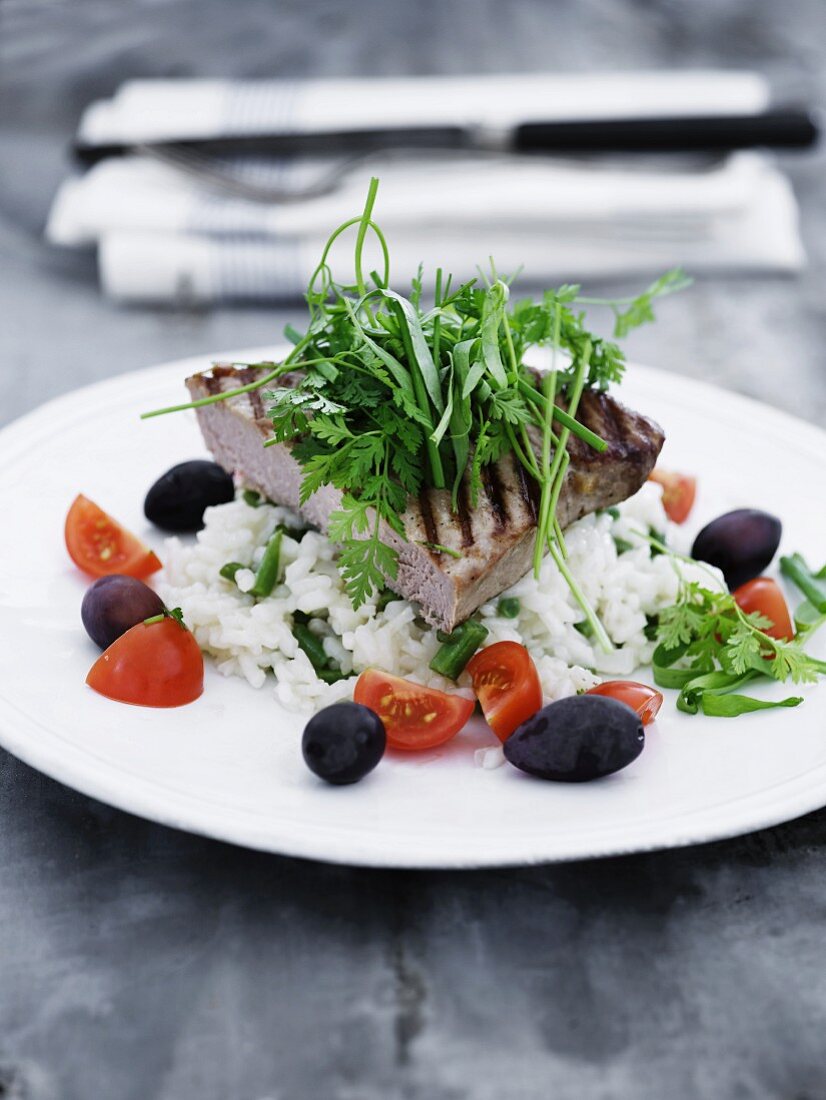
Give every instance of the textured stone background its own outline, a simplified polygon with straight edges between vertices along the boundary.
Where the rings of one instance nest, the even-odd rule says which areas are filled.
[[[826,1096],[826,969],[826,812],[742,839],[690,850],[557,867],[459,874],[368,873],[248,853],[148,824],[72,793],[0,752],[0,1098],[55,1100],[555,1100],[698,1098],[821,1100]],[[496,0],[352,0],[351,4],[251,0],[0,0],[0,423],[80,384],[170,358],[272,340],[298,311],[234,309],[208,313],[117,310],[99,299],[91,258],[57,254],[39,241],[49,200],[65,169],[65,149],[83,105],[133,75],[291,75],[719,65],[760,68],[786,93],[826,99],[826,7],[822,0]],[[811,267],[800,279],[718,279],[671,303],[660,325],[634,337],[629,349],[637,358],[723,383],[820,422],[826,413],[824,156],[787,161],[801,200]],[[822,471],[813,471],[813,490],[822,498]]]

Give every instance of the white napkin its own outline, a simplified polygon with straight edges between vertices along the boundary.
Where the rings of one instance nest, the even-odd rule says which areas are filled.
[[[102,289],[118,300],[150,302],[293,298],[302,293],[331,229],[361,210],[370,174],[382,179],[375,215],[390,239],[394,282],[404,286],[422,261],[427,282],[437,265],[465,280],[493,258],[500,273],[523,270],[522,281],[537,284],[659,271],[679,263],[694,271],[720,269],[794,271],[804,262],[792,189],[767,156],[743,152],[711,167],[646,167],[643,158],[621,166],[540,158],[449,156],[378,156],[348,172],[331,195],[280,205],[234,197],[156,161],[133,156],[101,161],[83,177],[65,182],[54,201],[47,228],[49,240],[72,248],[98,244]],[[761,110],[769,97],[764,81],[752,74],[673,73],[590,76],[541,76],[259,84],[193,81],[126,84],[111,102],[90,107],[81,124],[83,139],[110,142],[272,131],[275,126],[305,130],[412,122],[505,125],[531,117],[598,117]],[[260,184],[294,189],[331,168],[331,163],[260,160],[224,166]],[[336,276],[346,282],[351,276],[350,248],[344,239],[333,254]]]
[[[81,179],[66,182],[56,198],[46,231],[52,242],[74,246],[91,244],[110,232],[196,233],[209,236],[256,235],[282,240],[323,237],[362,208],[371,174],[381,179],[376,216],[387,231],[440,229],[477,235],[484,225],[492,234],[550,226],[580,232],[593,225],[599,233],[656,230],[665,242],[705,228],[714,219],[736,218],[756,201],[767,180],[776,176],[762,157],[742,153],[706,170],[647,170],[641,167],[620,169],[540,159],[465,157],[426,159],[373,158],[344,175],[334,193],[300,202],[277,205],[224,195],[169,166],[148,159],[129,157],[101,161]],[[238,175],[294,190],[331,167],[295,163],[258,164]]]
[[[501,274],[520,273],[519,286],[541,286],[565,281],[661,272],[679,263],[690,272],[761,270],[793,272],[801,267],[804,257],[796,227],[797,209],[788,183],[778,173],[767,173],[763,188],[740,214],[680,235],[663,236],[656,232],[623,232],[612,224],[552,223],[542,228],[479,228],[476,233],[447,230],[406,228],[390,233],[391,279],[396,286],[406,287],[421,261],[424,265],[424,285],[430,289],[437,265],[461,280],[477,274],[477,265],[487,269],[491,257]],[[150,233],[131,230],[113,230],[100,237],[99,262],[102,285],[109,296],[125,302],[192,302],[292,299],[302,294],[317,263],[325,240],[319,235],[280,239],[183,233]],[[345,239],[333,257],[335,276],[344,283],[354,277]],[[368,241],[366,266],[380,269],[380,255]]]
[[[130,143],[272,133],[318,133],[399,126],[460,125],[495,129],[533,120],[627,118],[760,112],[769,104],[768,84],[756,73],[703,71],[561,74],[505,74],[470,76],[310,80],[304,81],[136,80],[125,83],[111,100],[90,105],[80,122],[79,137],[90,144]]]

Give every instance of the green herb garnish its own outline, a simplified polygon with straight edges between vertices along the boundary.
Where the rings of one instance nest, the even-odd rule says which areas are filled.
[[[182,609],[179,607],[172,609],[165,608],[162,612],[143,621],[143,625],[152,625],[168,619],[175,621],[182,629],[187,630],[183,617]]]
[[[463,554],[459,551],[452,549],[441,544],[424,541],[420,541],[416,544],[425,548],[441,554],[445,554],[457,560],[462,560]]]
[[[305,333],[286,332],[294,347],[282,363],[251,364],[261,375],[247,386],[147,415],[210,404],[263,387],[275,435],[267,444],[288,443],[302,468],[301,506],[321,487],[329,484],[342,492],[341,506],[329,517],[328,536],[342,547],[338,563],[349,595],[356,608],[398,573],[398,553],[382,539],[386,526],[404,538],[403,515],[408,498],[430,488],[448,491],[455,511],[464,482],[474,506],[483,488],[484,468],[509,451],[541,489],[533,569],[537,575],[546,549],[556,561],[599,644],[609,650],[612,644],[567,566],[567,553],[556,512],[569,461],[567,446],[572,434],[599,452],[607,444],[575,418],[584,388],[604,389],[622,378],[626,361],[618,345],[587,330],[582,306],[593,302],[614,308],[616,336],[653,319],[652,302],[688,284],[681,271],[668,272],[636,298],[619,301],[581,299],[577,285],[547,291],[540,300],[511,301],[511,283],[495,271],[479,285],[476,279],[451,289],[451,278],[436,271],[434,306],[423,305],[421,270],[407,298],[390,288],[389,252],[384,235],[372,216],[379,181],[372,179],[362,214],[343,223],[330,236],[306,293],[310,319]],[[328,258],[335,241],[350,228],[355,228],[354,283],[335,282]],[[368,232],[378,239],[383,271],[364,274],[363,251]],[[543,349],[551,368],[542,378],[524,362],[531,349]],[[300,371],[296,384],[277,386],[282,374]]]
[[[756,681],[768,679],[794,683],[813,682],[826,672],[826,664],[803,651],[800,638],[789,641],[772,638],[765,632],[773,624],[759,613],[745,614],[728,591],[715,591],[700,584],[682,580],[676,603],[660,612],[656,626],[656,638],[659,642],[652,659],[655,682],[660,686],[679,689],[678,708],[694,715],[701,709],[708,716],[733,717],[756,710],[797,706],[803,700],[797,695],[778,701],[764,701],[739,693],[740,688]],[[812,621],[812,628],[826,620],[826,615]]]

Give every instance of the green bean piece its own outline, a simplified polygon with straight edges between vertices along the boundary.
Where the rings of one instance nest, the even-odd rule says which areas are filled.
[[[277,583],[280,570],[280,553],[283,534],[283,529],[278,527],[268,543],[261,561],[256,573],[255,581],[248,593],[256,598],[263,598],[270,595]]]
[[[244,564],[234,561],[229,561],[219,569],[219,575],[225,579],[233,582],[239,570],[245,568]]]
[[[826,613],[826,582],[811,571],[802,555],[796,552],[790,556],[780,557],[780,571],[797,586],[809,602],[821,613]]]
[[[328,684],[332,684],[344,679],[351,678],[342,672],[340,668],[336,667],[321,669],[316,669],[316,675],[324,682]]]
[[[459,625],[450,635],[443,635],[440,631],[439,635],[445,639],[428,666],[434,671],[454,681],[458,678],[473,655],[479,648],[488,634],[487,628],[477,621],[469,620]]]
[[[317,635],[313,633],[305,623],[294,620],[293,635],[302,651],[306,654],[319,678],[329,684],[335,683],[342,679],[347,678],[338,666],[331,660],[327,656],[323,646],[323,640]]]
[[[389,603],[399,599],[398,595],[390,589],[386,587],[383,588],[378,597],[376,603],[376,612],[379,613],[385,610]]]
[[[307,656],[317,673],[327,668],[329,662],[321,638],[317,635],[305,624],[295,622],[292,632],[299,646]]]
[[[504,597],[498,601],[497,612],[501,617],[512,619],[518,618],[521,608],[521,604],[519,599],[514,597]]]
[[[298,542],[302,540],[308,529],[306,528],[284,526],[283,529],[285,535]]]

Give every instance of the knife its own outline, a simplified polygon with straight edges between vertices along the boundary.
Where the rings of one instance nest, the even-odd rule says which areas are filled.
[[[782,107],[755,114],[560,121],[530,121],[511,127],[419,127],[342,131],[315,133],[272,133],[141,143],[140,150],[169,148],[181,153],[189,150],[200,155],[262,154],[277,157],[304,156],[355,155],[399,148],[499,152],[523,154],[607,154],[720,153],[751,148],[806,149],[816,145],[821,127],[814,111],[800,107]],[[135,152],[135,144],[94,144],[77,141],[72,151],[79,162],[88,166],[106,158]]]

